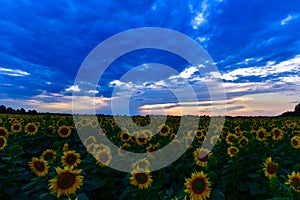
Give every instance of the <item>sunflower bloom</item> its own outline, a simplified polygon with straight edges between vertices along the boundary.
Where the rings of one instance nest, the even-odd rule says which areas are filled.
[[[16,133],[21,131],[22,129],[22,128],[21,124],[17,123],[15,123],[11,125],[11,128],[12,132]]]
[[[130,183],[132,185],[136,186],[140,189],[146,189],[150,186],[153,181],[150,174],[149,170],[141,170],[137,169],[139,170],[134,170],[131,172]]]
[[[281,129],[277,128],[273,128],[272,131],[272,139],[277,141],[278,140],[284,139],[283,138],[283,133]]]
[[[239,151],[239,149],[233,146],[231,146],[229,147],[227,152],[230,157],[232,157],[236,156]]]
[[[257,140],[261,141],[265,140],[266,136],[266,130],[263,128],[261,128],[257,131],[256,136]]]
[[[48,172],[48,165],[47,161],[43,159],[44,158],[39,159],[35,157],[33,157],[31,163],[30,161],[29,166],[36,175],[40,177],[45,176]]]
[[[168,136],[169,132],[170,134],[171,128],[167,125],[165,124],[159,127],[159,135],[164,136],[164,137]]]
[[[186,180],[185,185],[186,189],[184,190],[189,196],[191,200],[204,200],[210,196],[211,190],[210,186],[211,184],[206,175],[201,171],[202,172],[198,172],[192,173],[192,174],[191,178],[184,179]]]
[[[96,156],[95,156],[97,160],[97,164],[98,164],[102,167],[109,165],[112,159],[112,156],[110,150],[105,149],[97,152],[96,151]]]
[[[8,134],[8,132],[6,128],[2,127],[0,127],[0,136],[7,136]]]
[[[296,136],[298,135],[294,136],[291,138],[291,145],[295,148],[297,149],[300,148],[300,136]]]
[[[73,167],[66,167],[63,169],[57,166],[56,171],[58,175],[57,177],[50,180],[49,181],[49,189],[51,193],[56,193],[56,194],[58,198],[62,196],[63,195],[69,196],[73,194],[75,194],[76,190],[80,188],[83,184],[83,181],[84,177],[80,175],[78,175],[82,172],[81,168],[80,170],[73,170]]]
[[[71,166],[75,167],[79,164],[81,163],[81,159],[79,158],[81,158],[80,154],[75,152],[75,150],[70,150],[66,152],[63,152],[63,157],[62,155],[61,160],[64,166],[68,166],[72,167]]]
[[[37,124],[32,123],[28,123],[25,127],[25,132],[30,135],[35,135],[37,133],[38,129],[39,128],[35,125]]]
[[[54,150],[48,149],[46,150],[42,153],[41,159],[42,158],[47,161],[55,160],[56,158],[56,152]]]
[[[62,125],[64,126],[59,127],[58,132],[59,136],[63,138],[69,137],[71,134],[71,128],[68,126]]]
[[[274,162],[273,162],[271,157],[268,157],[264,163],[264,167],[263,169],[266,177],[268,177],[270,179],[274,177],[276,177],[277,167],[278,169],[278,164]]]
[[[286,184],[290,186],[290,188],[291,188],[296,192],[300,192],[300,174],[299,172],[295,173],[297,172],[292,172],[292,174],[290,175],[288,175],[289,180],[288,181]]]
[[[0,135],[0,150],[4,149],[7,145],[7,139],[3,136]]]
[[[207,165],[208,158],[210,157],[211,153],[211,152],[206,149],[202,149],[198,148],[194,151],[194,159],[197,165],[201,167],[206,167]]]

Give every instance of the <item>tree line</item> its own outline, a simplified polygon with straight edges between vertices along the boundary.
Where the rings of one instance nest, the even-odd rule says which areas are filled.
[[[37,114],[39,113],[35,110],[30,110],[26,111],[24,108],[18,109],[14,109],[10,107],[7,107],[3,105],[1,105],[0,108],[0,113],[5,114]]]
[[[294,111],[289,111],[285,112],[280,116],[300,116],[300,103],[296,105],[294,109]]]

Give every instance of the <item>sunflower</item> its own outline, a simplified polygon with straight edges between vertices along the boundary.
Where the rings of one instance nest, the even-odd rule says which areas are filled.
[[[70,136],[71,132],[71,128],[68,126],[62,125],[64,126],[59,127],[58,132],[58,134],[61,136],[59,137],[65,138],[69,136]]]
[[[84,177],[80,175],[78,175],[82,172],[81,168],[80,170],[73,170],[73,167],[66,167],[63,169],[57,166],[56,171],[58,175],[58,176],[50,180],[49,181],[49,189],[51,193],[56,193],[58,198],[63,195],[65,195],[69,196],[73,194],[75,194],[76,190],[80,188],[83,184],[83,181]]]
[[[153,181],[150,174],[149,170],[142,170],[136,169],[138,170],[134,170],[131,172],[130,183],[130,184],[136,186],[140,189],[146,189],[150,186]]]
[[[35,157],[33,157],[31,163],[30,161],[29,166],[36,175],[41,177],[46,175],[48,172],[48,165],[47,161],[43,159],[44,158],[39,159]]]
[[[42,158],[47,161],[55,160],[56,158],[56,152],[54,150],[48,149],[46,150],[42,153],[41,159]]]
[[[6,128],[2,127],[0,127],[0,136],[7,136],[8,134],[8,132]]]
[[[96,154],[97,164],[98,164],[103,167],[109,165],[112,159],[112,156],[110,151],[106,149],[96,152]]]
[[[128,151],[129,147],[129,144],[128,143],[124,143],[124,144],[119,147],[121,148],[118,148],[118,153],[120,156],[124,156],[126,151]]]
[[[248,144],[248,140],[249,141],[247,137],[243,136],[244,137],[241,137],[238,143],[239,143],[239,146],[243,148],[244,147]]]
[[[7,139],[3,136],[0,135],[0,150],[4,149],[7,145]]]
[[[272,139],[275,140],[279,140],[283,139],[283,131],[282,133],[281,129],[277,128],[273,128],[272,131]]]
[[[90,144],[96,143],[96,139],[95,136],[91,136],[87,137],[84,141],[84,145],[86,146]]]
[[[154,156],[153,152],[159,149],[159,143],[158,143],[154,145],[150,144],[147,148],[146,146],[147,153],[150,158],[153,158]]]
[[[297,136],[293,136],[291,139],[291,143],[293,147],[297,149],[300,148],[300,137],[296,135]]]
[[[300,173],[298,172],[292,172],[292,174],[290,175],[288,175],[289,180],[288,181],[286,184],[290,186],[295,192],[300,192]]]
[[[203,149],[197,148],[194,152],[194,159],[197,165],[201,167],[203,167],[207,166],[207,162],[209,157],[210,157],[211,153],[209,150],[205,149]]]
[[[21,124],[17,123],[15,123],[11,125],[11,128],[12,132],[16,133],[21,131],[22,127]]]
[[[266,177],[268,177],[270,179],[276,176],[277,168],[278,168],[278,164],[274,162],[273,162],[271,157],[268,157],[264,163],[264,167],[263,169]]]
[[[37,124],[32,123],[28,123],[25,127],[25,132],[30,135],[35,135],[37,133],[38,129],[39,128],[35,125]]]
[[[210,144],[212,145],[218,142],[219,140],[220,142],[220,137],[216,135],[215,135],[211,137],[210,140]]]
[[[63,146],[63,152],[67,152],[69,147],[69,144],[67,143],[66,142]]]
[[[168,136],[168,135],[171,130],[171,129],[168,125],[164,124],[165,125],[161,125],[159,128],[159,135],[164,136],[164,137]]]
[[[191,178],[186,178],[185,181],[186,181],[185,184],[186,189],[184,190],[189,196],[191,200],[202,200],[208,198],[209,198],[211,191],[210,185],[211,185],[210,181],[208,179],[205,174],[201,171],[202,172],[198,172],[192,173],[192,174]]]
[[[257,140],[261,141],[265,140],[266,136],[266,130],[263,128],[261,128],[257,131],[256,136]]]
[[[142,130],[142,134],[143,132],[146,136],[149,142],[152,138],[153,134],[151,130]]]
[[[102,143],[98,144],[95,144],[94,147],[94,152],[96,152],[104,150],[110,151],[110,150],[109,146],[105,145]]]
[[[132,168],[136,170],[140,169],[141,170],[149,169],[150,165],[150,162],[145,158],[140,160],[139,160],[136,162],[132,164]]]
[[[226,137],[226,140],[227,144],[231,145],[232,144],[233,144],[235,138],[236,138],[238,137],[234,134],[229,133]]]
[[[204,138],[205,137],[204,132],[204,130],[196,130],[195,132],[195,136],[199,139]]]
[[[229,150],[227,151],[229,156],[232,157],[236,156],[236,155],[239,151],[239,149],[233,146],[231,146],[227,149]]]
[[[98,125],[98,121],[96,120],[91,120],[90,125],[94,128],[96,128]]]
[[[79,158],[81,158],[80,154],[75,152],[75,150],[68,150],[70,151],[63,152],[63,157],[62,155],[61,160],[64,166],[71,166],[76,167],[80,162],[81,164],[81,159]]]
[[[125,131],[122,131],[120,135],[120,137],[123,142],[128,142],[131,138],[131,134],[130,136],[129,132]]]
[[[142,145],[147,143],[148,141],[148,139],[146,135],[142,132],[141,132],[136,136],[138,137],[135,137],[136,142],[138,145]]]
[[[47,134],[54,134],[56,130],[54,126],[49,126],[47,129]]]

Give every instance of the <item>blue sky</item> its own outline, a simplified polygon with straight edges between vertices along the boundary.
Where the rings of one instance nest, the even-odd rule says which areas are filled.
[[[219,71],[226,90],[227,115],[277,115],[287,110],[292,110],[300,100],[300,74],[300,2],[296,0],[287,1],[275,0],[271,2],[266,0],[240,1],[227,0],[187,1],[172,0],[138,1],[128,1],[114,0],[110,1],[92,0],[85,3],[81,1],[61,0],[55,1],[45,0],[40,3],[30,0],[17,1],[3,0],[0,9],[0,103],[15,108],[35,109],[41,112],[72,112],[72,93],[82,89],[73,84],[82,62],[92,49],[111,36],[126,30],[144,27],[163,27],[184,33],[202,45],[215,63]],[[87,92],[96,96],[83,95],[76,97],[85,102],[95,102],[98,113],[110,113],[110,103],[114,96],[113,90],[116,85],[121,89],[117,95],[126,95],[132,88],[136,89],[130,105],[131,114],[147,114],[150,107],[153,113],[178,114],[179,108],[174,95],[165,86],[166,81],[176,77],[175,71],[161,72],[159,66],[146,65],[149,63],[159,63],[173,67],[182,77],[187,78],[195,89],[199,101],[196,108],[194,102],[182,102],[190,108],[191,114],[208,114],[210,102],[208,94],[202,87],[193,67],[184,60],[169,53],[148,49],[132,52],[121,57],[110,66],[99,82],[97,89]],[[158,76],[147,77],[144,72],[144,82],[122,79],[124,74],[134,69],[137,66],[143,66]]]

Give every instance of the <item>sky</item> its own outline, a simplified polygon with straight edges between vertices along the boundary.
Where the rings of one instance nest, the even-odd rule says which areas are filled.
[[[111,104],[115,101],[114,114],[127,114],[123,108],[129,109],[129,114],[164,114],[179,115],[183,105],[192,114],[211,114],[211,104],[218,104],[217,100],[211,99],[203,77],[197,73],[197,68],[181,57],[172,53],[156,49],[140,49],[125,54],[116,59],[105,71],[94,88],[86,91],[75,84],[77,74],[84,60],[95,47],[116,34],[133,29],[145,27],[158,27],[170,29],[186,35],[201,45],[213,61],[219,72],[218,78],[221,80],[226,93],[226,115],[237,116],[275,116],[289,110],[293,110],[295,105],[300,102],[300,2],[296,0],[285,1],[279,0],[269,1],[263,0],[241,1],[227,0],[206,0],[202,1],[186,0],[163,0],[131,1],[112,0],[108,1],[98,0],[83,1],[61,0],[53,1],[45,0],[38,3],[32,0],[21,0],[15,1],[3,0],[0,9],[0,103],[7,107],[33,109],[39,112],[49,112],[72,113],[72,99],[76,98],[83,105],[77,107],[76,111],[86,112],[88,103],[95,104],[96,113],[112,114]],[[188,82],[194,90],[197,101],[191,99],[189,95],[179,100],[177,94],[170,90],[170,86],[179,87],[184,81]],[[123,104],[119,100],[123,97],[129,97],[129,102]]]

